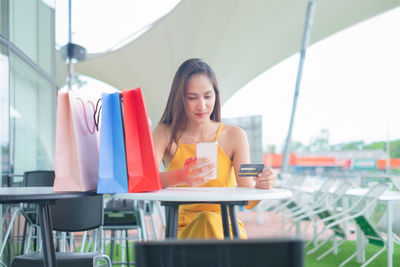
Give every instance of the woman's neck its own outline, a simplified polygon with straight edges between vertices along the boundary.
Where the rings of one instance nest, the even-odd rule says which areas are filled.
[[[196,123],[189,122],[187,125],[186,129],[184,130],[185,134],[186,135],[198,141],[201,141],[208,138],[212,135],[212,136],[215,135],[216,131],[216,122],[211,120],[200,124]]]

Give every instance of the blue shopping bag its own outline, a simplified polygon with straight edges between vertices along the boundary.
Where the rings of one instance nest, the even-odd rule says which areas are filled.
[[[104,93],[102,95],[101,126],[100,133],[99,162],[99,176],[97,189],[97,193],[123,193],[128,192],[128,181],[126,159],[125,144],[120,93],[114,93],[110,94]]]

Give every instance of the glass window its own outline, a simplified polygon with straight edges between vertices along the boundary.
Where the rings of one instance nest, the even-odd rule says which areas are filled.
[[[36,63],[52,77],[55,77],[54,64],[55,45],[54,20],[54,8],[40,0],[19,0],[10,2],[10,41],[14,43],[19,49]]]
[[[11,52],[10,59],[10,127],[10,159],[15,174],[22,174],[24,171],[53,169],[54,153],[55,122],[56,114],[56,88],[45,79],[27,65],[15,55]]]
[[[9,65],[7,52],[7,48],[3,45],[0,44],[0,142],[1,148],[0,161],[1,167],[0,171],[1,177],[8,174],[9,158]]]
[[[9,16],[8,15],[8,11],[9,1],[7,0],[0,0],[0,35],[5,36],[3,37],[8,38],[8,20]]]

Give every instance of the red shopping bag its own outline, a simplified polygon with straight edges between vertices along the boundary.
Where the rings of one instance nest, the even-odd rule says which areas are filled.
[[[74,91],[58,92],[58,99],[56,133],[55,156],[55,172],[54,191],[87,191],[96,190],[97,186],[98,172],[98,134],[94,119],[94,114],[98,97],[86,95],[80,92]]]
[[[123,90],[123,105],[124,117],[125,135],[127,162],[128,174],[128,185],[130,193],[137,192],[141,192],[157,190],[161,189],[160,175],[156,158],[149,120],[143,97],[140,88],[132,90]]]

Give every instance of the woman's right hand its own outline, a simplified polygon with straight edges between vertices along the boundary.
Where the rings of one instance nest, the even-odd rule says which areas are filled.
[[[211,163],[207,164],[210,160],[207,158],[200,158],[198,159],[194,157],[193,158],[189,158],[185,160],[184,166],[181,170],[182,177],[183,179],[183,183],[187,184],[191,186],[197,186],[201,185],[205,183],[214,175],[214,171],[209,171],[214,168],[215,163]],[[204,173],[208,173],[207,174],[203,176]]]

